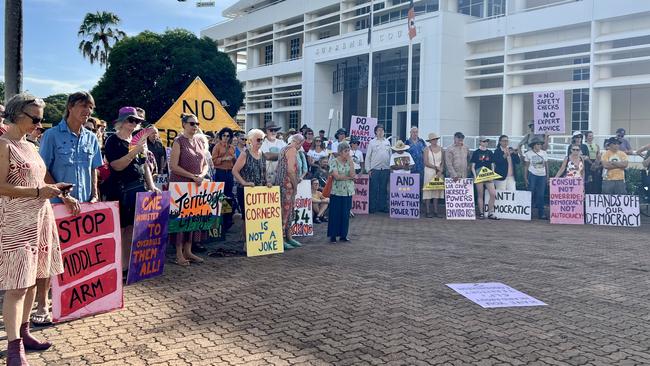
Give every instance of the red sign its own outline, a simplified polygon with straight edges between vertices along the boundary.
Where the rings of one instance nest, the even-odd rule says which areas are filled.
[[[100,300],[113,293],[117,290],[117,270],[113,269],[109,271],[76,284],[68,288],[61,293],[61,316],[65,317],[95,302]]]
[[[113,233],[114,229],[114,222],[112,213],[110,208],[106,208],[97,210],[87,214],[82,214],[74,217],[68,216],[59,218],[56,220],[59,236],[62,251],[65,250],[71,246],[91,238]]]
[[[58,276],[59,281],[61,285],[66,285],[83,278],[105,267],[115,263],[116,241],[112,238],[107,238],[90,242],[84,245],[66,251],[62,254],[64,267],[64,273]]]

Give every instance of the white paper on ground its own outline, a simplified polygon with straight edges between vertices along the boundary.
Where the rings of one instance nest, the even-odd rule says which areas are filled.
[[[516,307],[531,306],[542,306],[547,304],[519,291],[501,283],[457,283],[455,284],[445,284],[447,286],[468,299],[484,308]]]

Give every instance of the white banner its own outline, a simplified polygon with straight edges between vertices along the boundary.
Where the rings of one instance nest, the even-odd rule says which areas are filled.
[[[531,191],[507,191],[497,190],[495,205],[495,213],[496,217],[501,219],[522,220],[531,221]],[[488,211],[489,192],[485,190],[484,207],[485,205],[484,211],[487,215]]]
[[[631,195],[607,195],[601,194],[597,195],[587,194],[585,200],[586,213],[585,218],[585,224],[610,226],[637,227],[641,226],[640,217],[639,197]]]
[[[313,236],[313,214],[312,205],[311,182],[310,180],[303,180],[298,184],[292,220],[291,223],[291,230],[292,236]]]

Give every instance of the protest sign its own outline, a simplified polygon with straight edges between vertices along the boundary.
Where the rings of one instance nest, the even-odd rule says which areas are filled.
[[[431,181],[427,182],[424,187],[423,190],[443,190],[445,189],[445,185],[444,178],[434,177]]]
[[[445,284],[449,287],[461,295],[484,308],[522,307],[533,306],[543,306],[547,304],[528,295],[501,283],[464,283],[462,284]]]
[[[270,188],[266,187],[245,187],[244,197],[245,205],[246,249],[248,257],[265,255],[279,253],[283,253],[283,237],[281,211],[280,191],[278,185]]]
[[[394,173],[390,175],[390,218],[419,218],[420,214],[420,185],[419,174],[396,174]]]
[[[359,150],[366,154],[368,144],[375,136],[374,130],[377,124],[377,119],[370,117],[355,116],[351,116],[350,131],[350,135],[351,139],[358,139],[360,142],[359,146]]]
[[[220,196],[223,195],[224,182],[204,182],[200,184],[192,182],[169,182],[170,200],[169,233],[188,232],[195,231],[210,230],[219,224],[217,219],[220,214]]]
[[[470,178],[459,179],[455,182],[453,178],[445,178],[445,193],[446,215],[447,219],[454,220],[475,220],[475,208],[473,188],[473,180]]]
[[[154,177],[154,183],[157,188],[162,191],[167,191],[168,189],[168,175],[166,174],[156,174]]]
[[[311,180],[303,180],[298,184],[293,214],[290,229],[293,236],[313,236],[313,223],[311,185]]]
[[[170,195],[169,191],[158,194],[151,192],[138,192],[136,198],[136,203],[134,221],[127,285],[146,279],[158,276],[163,273],[168,239],[168,230]]]
[[[549,195],[550,199],[550,224],[584,224],[584,186],[582,178],[551,178],[549,183],[550,185],[550,191]]]
[[[53,322],[61,322],[122,308],[123,302],[121,251],[121,235],[118,202],[102,202],[92,204],[82,203],[80,215],[72,216],[64,205],[55,205],[54,208],[63,261],[64,272],[52,278]]]
[[[587,194],[585,202],[586,207],[585,224],[610,226],[637,227],[641,226],[640,217],[639,197],[631,195],[615,195],[595,194],[597,195]]]
[[[477,175],[474,180],[474,183],[482,183],[492,181],[501,178],[501,176],[490,169],[486,167],[482,167],[477,174]]]
[[[355,186],[355,192],[352,198],[352,212],[355,214],[369,214],[369,175],[365,174],[356,175],[354,182]]]
[[[509,191],[497,190],[494,211],[496,217],[500,219],[523,220],[531,221],[531,191]],[[488,212],[489,191],[485,190],[484,203],[484,212]]]
[[[539,135],[548,134],[561,134],[565,133],[565,106],[564,91],[549,91],[547,92],[536,92],[533,99],[534,103],[534,133]]]

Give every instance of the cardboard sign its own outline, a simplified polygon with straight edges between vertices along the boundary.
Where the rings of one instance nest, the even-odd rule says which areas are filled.
[[[200,184],[192,182],[169,182],[170,200],[169,233],[187,232],[209,230],[217,226],[218,222],[217,218],[220,214],[220,196],[223,195],[224,182],[204,182]]]
[[[266,255],[279,253],[283,253],[283,240],[280,191],[278,185],[270,188],[266,187],[245,187],[244,194],[244,198],[246,234],[246,249],[248,257]]]
[[[356,175],[354,182],[355,186],[355,192],[352,198],[352,212],[355,214],[369,214],[369,175],[365,174]]]
[[[423,190],[443,190],[445,189],[445,185],[444,178],[434,177],[431,181],[427,182],[424,187]]]
[[[446,218],[450,220],[475,220],[476,213],[473,189],[474,187],[472,178],[459,179],[455,182],[453,178],[445,178],[445,192]]]
[[[182,132],[182,126],[180,117],[182,113],[193,113],[197,118],[203,132],[218,132],[223,128],[228,127],[234,130],[241,130],[239,126],[222,106],[221,104],[200,78],[196,77],[187,88],[167,111],[155,124],[159,131],[161,139],[166,146],[170,146],[176,136]]]
[[[564,91],[550,91],[546,92],[535,92],[533,99],[534,104],[533,108],[534,112],[534,134],[542,135],[545,134],[565,134],[565,108]]]
[[[582,178],[551,178],[549,182],[550,186],[550,224],[584,224],[584,186]]]
[[[162,191],[167,191],[169,187],[168,186],[168,175],[166,174],[156,174],[154,177],[154,183],[157,188]]]
[[[292,220],[290,229],[293,236],[313,236],[313,213],[311,189],[311,180],[303,180],[298,184]]]
[[[482,167],[479,171],[477,175],[474,180],[474,183],[480,183],[492,181],[497,179],[502,178],[501,176],[490,169],[486,167]]]
[[[53,322],[67,321],[122,308],[123,302],[121,251],[121,234],[118,202],[102,202],[93,204],[81,203],[81,213],[73,217],[64,205],[55,205],[54,209],[63,259],[64,272],[52,278]]]
[[[531,306],[543,306],[547,304],[528,295],[501,283],[459,283],[457,284],[445,284],[449,287],[461,295],[484,308],[522,307]]]
[[[586,207],[585,224],[630,227],[637,227],[641,226],[640,217],[639,197],[631,195],[605,195],[601,194],[597,195],[588,194],[585,201]]]
[[[143,280],[159,276],[163,273],[168,239],[168,229],[170,198],[169,191],[158,194],[150,192],[138,192],[136,198],[136,205],[128,275],[127,280],[127,285]]]
[[[396,174],[394,173],[390,175],[390,218],[420,218],[420,185],[419,174]]]
[[[377,118],[356,116],[351,116],[350,131],[350,135],[351,139],[358,139],[360,142],[359,146],[359,150],[365,154],[367,152],[367,148],[368,144],[375,136],[374,130],[377,124]]]
[[[531,191],[513,191],[497,190],[494,211],[496,217],[500,219],[522,220],[527,221],[531,220]],[[488,212],[489,191],[485,190],[484,203],[484,212]]]

